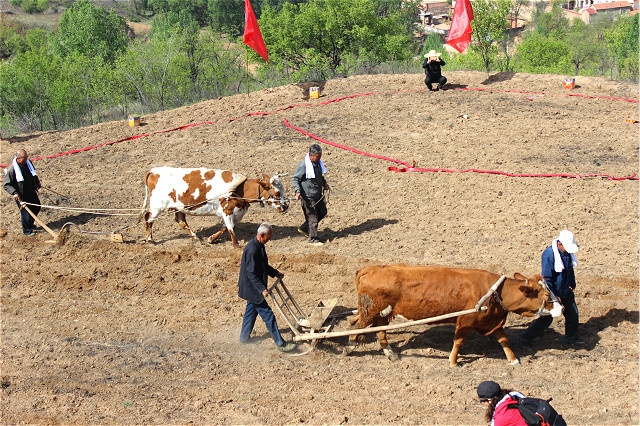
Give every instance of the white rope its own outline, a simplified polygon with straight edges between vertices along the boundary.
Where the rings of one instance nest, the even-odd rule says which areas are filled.
[[[135,211],[139,212],[140,209],[92,209],[85,208],[67,207],[62,207],[30,203],[26,202],[21,203],[32,206],[37,206],[43,208],[47,208],[56,210],[69,211],[80,213],[86,213],[99,215],[122,216],[136,216],[140,213],[103,213],[99,211]]]

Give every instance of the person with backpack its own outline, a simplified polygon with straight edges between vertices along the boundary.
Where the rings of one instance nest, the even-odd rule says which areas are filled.
[[[525,397],[522,393],[508,389],[502,389],[499,384],[493,381],[484,381],[477,386],[477,393],[480,401],[486,404],[487,408],[485,416],[486,421],[492,426],[566,426],[566,422],[549,403],[552,399],[547,400],[536,398]]]
[[[508,404],[517,403],[517,399],[514,397],[524,398],[524,395],[518,392],[507,389],[501,389],[500,385],[493,381],[484,381],[477,386],[477,393],[480,401],[486,404],[487,408],[485,415],[485,420],[492,426],[528,426],[522,417],[518,410],[507,410]]]

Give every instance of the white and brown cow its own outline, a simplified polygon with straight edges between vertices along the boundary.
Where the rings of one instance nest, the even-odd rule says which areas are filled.
[[[356,285],[358,297],[358,315],[351,325],[357,328],[386,325],[397,315],[410,320],[419,320],[475,308],[476,304],[501,277],[497,274],[475,269],[459,269],[443,267],[397,265],[368,266],[359,270],[356,275]],[[547,315],[560,316],[563,307],[557,302],[553,302],[542,277],[538,275],[528,279],[517,273],[513,278],[507,278],[497,290],[496,297],[489,299],[488,310],[447,319],[440,322],[456,323],[453,348],[449,358],[451,367],[456,366],[459,349],[473,329],[481,335],[493,334],[498,340],[511,364],[517,364],[518,360],[511,349],[503,327],[510,311],[523,316]],[[379,331],[376,336],[386,355],[393,360],[398,357],[388,345],[385,331]],[[350,349],[354,346],[358,336],[352,335],[349,343]]]
[[[234,232],[234,226],[241,221],[248,210],[250,203],[256,202],[268,204],[283,214],[288,208],[289,202],[284,195],[284,188],[279,175],[271,177],[263,175],[261,179],[247,179],[244,175],[226,170],[199,168],[183,168],[160,167],[149,170],[144,179],[146,193],[140,217],[146,219],[147,243],[153,243],[152,230],[153,222],[162,211],[169,209],[175,212],[175,220],[194,240],[200,240],[186,222],[186,215],[210,216],[215,215],[223,218],[223,227],[207,240],[212,244],[224,231],[228,229],[234,247],[240,247]]]

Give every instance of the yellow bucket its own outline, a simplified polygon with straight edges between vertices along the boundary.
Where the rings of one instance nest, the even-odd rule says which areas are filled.
[[[310,87],[309,90],[309,98],[319,98],[319,87]]]
[[[128,122],[130,127],[139,126],[140,126],[141,119],[140,116],[129,116]]]

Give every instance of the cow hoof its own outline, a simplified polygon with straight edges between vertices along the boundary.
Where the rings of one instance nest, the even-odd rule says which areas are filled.
[[[520,363],[518,359],[516,358],[515,360],[510,362],[510,365],[520,365]]]
[[[384,354],[387,356],[390,361],[394,361],[394,362],[399,360],[399,356],[394,351],[389,348],[384,348],[386,349],[383,349]]]
[[[450,364],[450,369],[456,368],[461,366],[459,365],[461,364],[456,363],[454,364]]]
[[[151,240],[147,240],[147,244],[151,245],[155,245],[156,243],[155,241]]]

